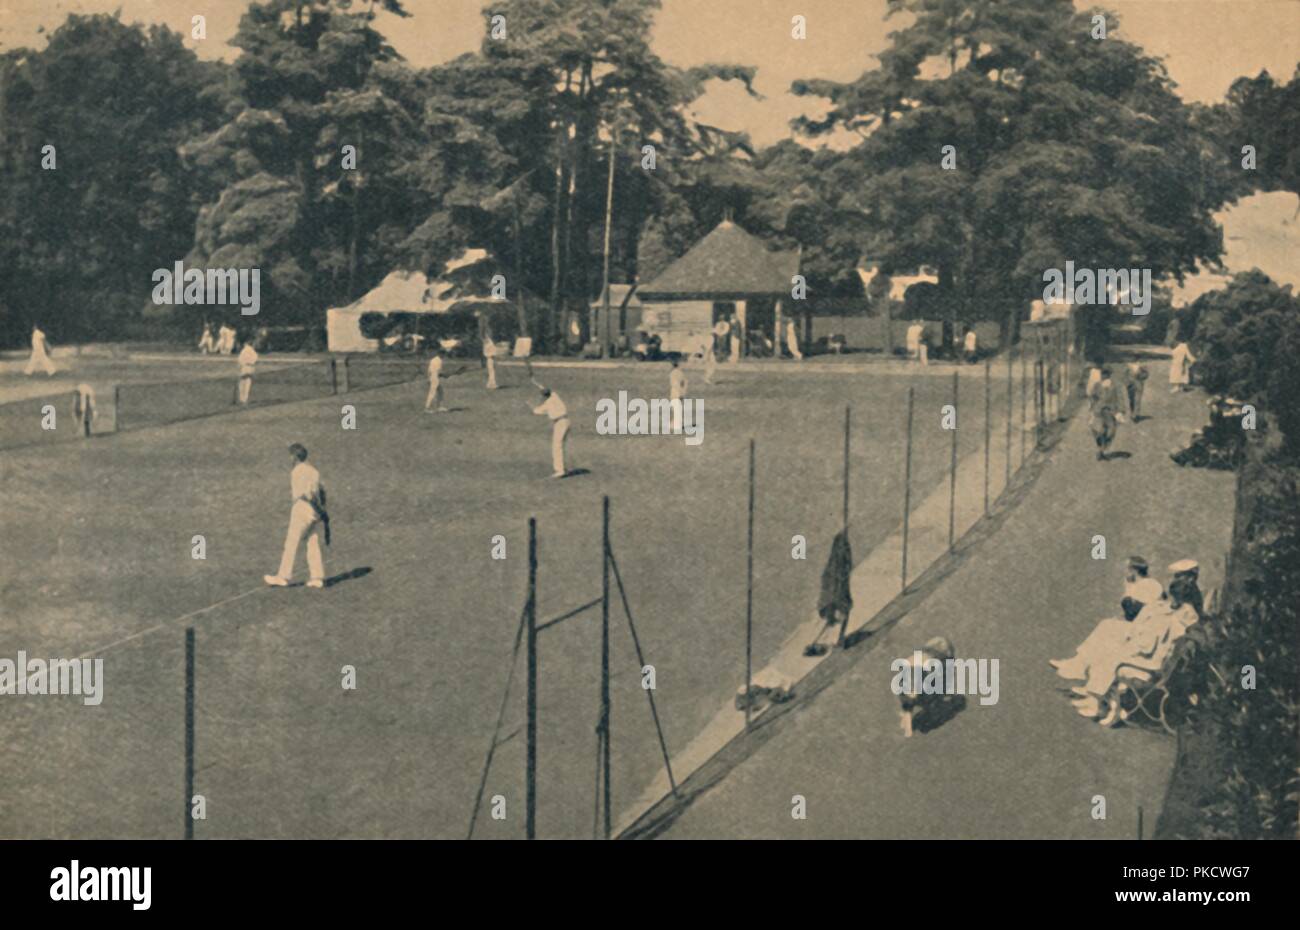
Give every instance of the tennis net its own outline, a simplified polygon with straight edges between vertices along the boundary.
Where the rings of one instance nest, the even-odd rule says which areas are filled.
[[[81,435],[74,410],[76,392],[70,389],[60,393],[33,397],[11,402],[0,404],[0,448],[13,448],[74,439]]]
[[[238,395],[239,381],[237,375],[185,381],[121,384],[117,390],[117,430],[134,429],[227,413],[241,408]],[[255,371],[252,381],[247,407],[263,406],[318,398],[334,394],[335,386],[331,362],[324,361]]]
[[[345,383],[349,391],[393,385],[416,380],[422,376],[425,364],[420,358],[391,359],[363,356],[347,357],[343,362],[347,379],[340,378],[340,389]]]

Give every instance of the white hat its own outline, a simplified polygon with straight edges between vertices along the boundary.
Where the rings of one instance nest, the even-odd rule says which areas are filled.
[[[1174,574],[1188,573],[1198,571],[1199,567],[1199,563],[1191,559],[1184,559],[1168,565],[1168,571]]]

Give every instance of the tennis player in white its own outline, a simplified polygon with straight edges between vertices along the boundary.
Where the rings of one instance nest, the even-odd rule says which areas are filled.
[[[238,390],[239,403],[246,406],[249,402],[254,372],[259,357],[250,340],[244,344],[238,356],[239,375]]]
[[[306,537],[306,554],[309,570],[309,579],[305,585],[310,588],[324,588],[324,576],[322,540],[329,545],[329,517],[325,510],[326,496],[318,470],[306,462],[308,451],[303,445],[295,443],[288,448],[294,464],[291,473],[291,492],[293,500],[289,525],[277,574],[264,576],[264,581],[268,586],[287,587],[293,572],[298,546]]]
[[[427,372],[429,380],[429,389],[424,407],[426,413],[433,412],[432,407],[436,401],[438,412],[447,412],[444,402],[445,398],[444,390],[441,383],[441,378],[443,366],[443,358],[441,352],[436,348],[428,363]]]
[[[548,416],[552,424],[552,446],[553,478],[563,478],[567,473],[565,458],[565,445],[570,425],[566,406],[557,394],[548,388],[540,387],[543,403],[532,409],[533,414]]]

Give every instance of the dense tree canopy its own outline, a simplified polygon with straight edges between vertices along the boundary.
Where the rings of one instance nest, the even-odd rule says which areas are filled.
[[[38,320],[54,341],[79,340],[122,330],[137,317],[154,269],[183,256],[193,242],[198,188],[175,151],[186,139],[215,127],[221,116],[221,94],[208,92],[220,79],[221,67],[201,63],[169,29],[128,27],[114,17],[70,15],[41,52],[11,51],[0,58],[0,315],[0,340],[7,344],[21,343]],[[166,88],[166,93],[141,91],[146,88]]]
[[[912,23],[896,32],[877,69],[846,85],[814,80],[797,85],[796,92],[830,97],[833,106],[826,119],[804,124],[811,133],[845,127],[864,139],[822,178],[828,199],[839,209],[864,215],[863,259],[890,271],[934,267],[952,317],[1003,319],[1010,336],[1029,299],[1042,294],[1042,272],[1072,259],[1078,267],[1151,267],[1156,277],[1184,274],[1221,253],[1221,233],[1211,216],[1225,189],[1223,160],[1206,146],[1158,61],[1117,37],[1095,38],[1091,14],[1077,14],[1070,0],[1032,0],[1011,4],[982,0],[890,0],[890,14],[909,14]]]
[[[0,167],[0,338],[12,345],[39,316],[55,341],[128,334],[149,304],[151,272],[183,258],[191,266],[261,268],[264,322],[318,322],[323,309],[353,301],[395,269],[435,272],[466,247],[485,247],[510,277],[510,294],[544,297],[540,319],[519,321],[545,344],[600,291],[611,154],[614,192],[610,236],[612,281],[647,281],[728,215],[775,246],[800,249],[811,296],[861,296],[858,266],[875,264],[888,274],[937,268],[939,302],[953,319],[1003,319],[1010,333],[1051,266],[1149,267],[1157,278],[1184,274],[1222,251],[1212,211],[1254,185],[1295,190],[1295,81],[1279,87],[1267,75],[1239,81],[1221,106],[1188,108],[1179,100],[1159,62],[1117,37],[1095,38],[1093,20],[1066,0],[890,0],[903,22],[877,68],[846,84],[802,80],[794,91],[830,100],[825,119],[796,121],[791,137],[769,147],[690,117],[691,104],[716,81],[735,81],[753,93],[754,67],[731,64],[682,69],[665,64],[650,44],[660,0],[501,0],[484,8],[481,48],[432,68],[412,69],[376,29],[376,16],[405,17],[400,0],[254,0],[241,18],[233,64],[201,62],[167,29],[127,26],[111,16],[70,16],[44,49],[0,55]],[[847,152],[820,147],[818,138],[839,129],[861,137]],[[1259,149],[1260,171],[1238,170],[1244,138]],[[195,315],[169,309],[152,317],[192,326]],[[56,146],[57,170],[41,168],[45,144]]]

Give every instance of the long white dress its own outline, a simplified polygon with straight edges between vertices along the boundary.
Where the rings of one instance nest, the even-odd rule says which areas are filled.
[[[1175,347],[1172,354],[1169,376],[1169,384],[1177,386],[1189,385],[1190,381],[1190,367],[1196,360],[1185,342],[1180,342]]]
[[[24,372],[27,376],[33,374],[37,367],[42,368],[48,376],[53,376],[56,370],[47,352],[45,334],[40,329],[34,329],[31,340],[32,352]]]

